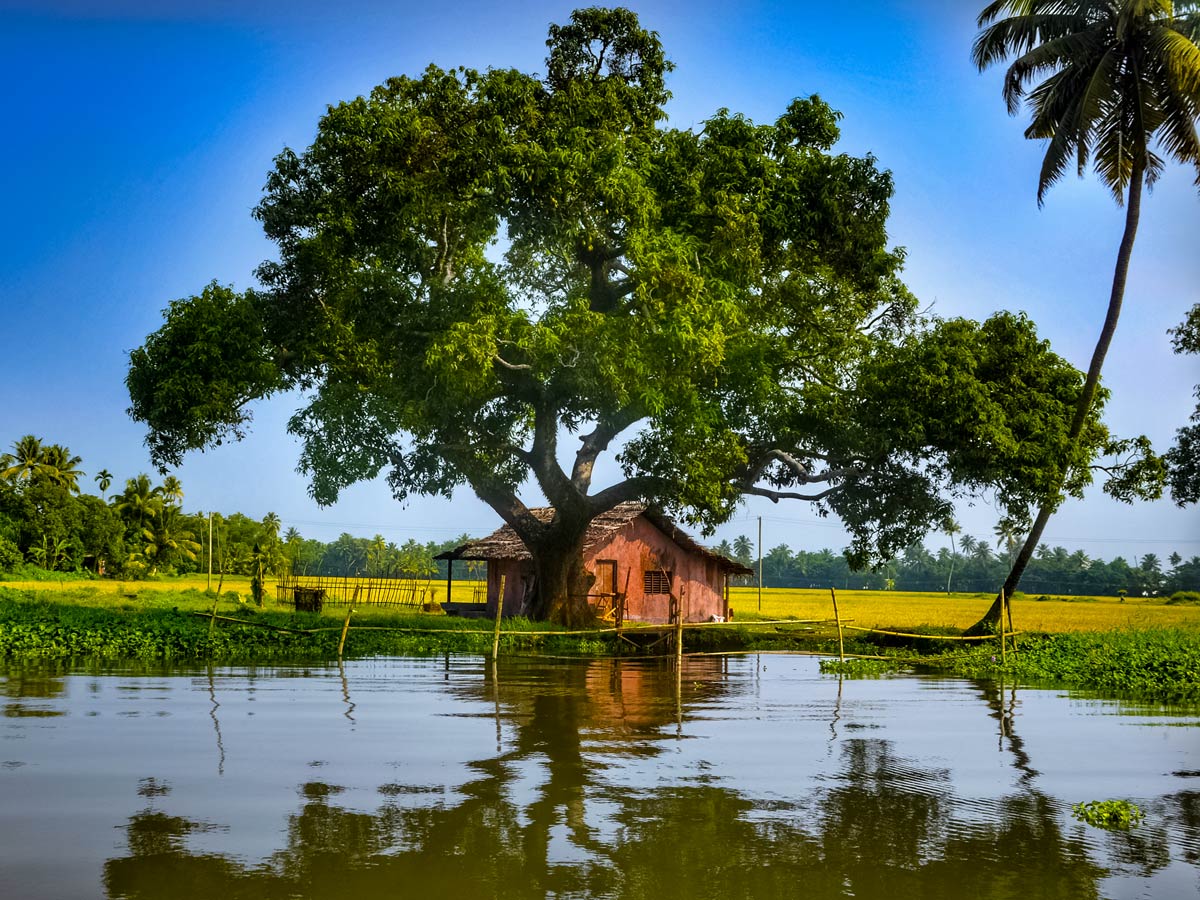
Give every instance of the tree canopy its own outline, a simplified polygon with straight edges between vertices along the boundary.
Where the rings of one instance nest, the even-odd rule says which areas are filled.
[[[531,614],[578,618],[586,588],[577,560],[588,521],[621,501],[641,499],[707,528],[726,519],[745,495],[807,500],[840,517],[853,535],[852,556],[858,565],[890,556],[948,517],[955,493],[994,490],[1003,507],[1020,511],[1066,490],[1081,490],[1090,457],[1108,439],[1093,409],[1080,442],[1066,439],[1082,376],[1052,352],[1023,317],[1001,313],[984,323],[925,320],[899,278],[904,252],[889,245],[886,225],[893,180],[873,159],[834,152],[840,115],[816,96],[794,100],[770,125],[721,109],[694,131],[664,126],[669,64],[658,39],[627,10],[584,9],[550,31],[545,77],[510,70],[428,69],[418,77],[394,77],[365,96],[329,107],[309,148],[278,155],[255,213],[279,253],[256,272],[261,286],[241,291],[215,283],[168,306],[164,325],[130,356],[131,415],[149,425],[148,445],[159,466],[178,464],[185,452],[242,436],[254,399],[296,389],[306,398],[290,422],[315,499],[329,504],[344,487],[385,471],[394,496],[446,495],[467,484],[519,533],[534,557],[538,583]],[[614,447],[623,477],[598,489],[591,484],[597,458]],[[533,517],[519,493],[530,479],[556,510],[550,522]]]

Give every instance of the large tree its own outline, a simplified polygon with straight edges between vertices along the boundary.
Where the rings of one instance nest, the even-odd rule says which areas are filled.
[[[1100,374],[1118,322],[1132,250],[1138,226],[1143,188],[1154,184],[1165,164],[1155,149],[1196,170],[1200,185],[1200,142],[1195,127],[1200,114],[1200,19],[1195,2],[1164,0],[996,0],[978,16],[979,33],[973,46],[973,59],[980,69],[1012,58],[1004,79],[1003,94],[1010,114],[1017,114],[1026,100],[1033,116],[1024,136],[1047,142],[1037,190],[1039,206],[1048,190],[1072,165],[1082,177],[1091,161],[1095,174],[1127,210],[1106,313],[1071,424],[1071,440],[1082,434],[1099,390]],[[1064,497],[1060,494],[1041,504],[1002,589],[1008,596],[1015,592],[1049,519]],[[1145,460],[1130,471],[1150,475],[1155,463]],[[999,597],[982,622],[999,619]],[[1136,450],[1137,446],[1114,444],[1113,451]],[[1116,491],[1122,500],[1138,492]]]
[[[1177,430],[1176,444],[1164,455],[1169,469],[1168,479],[1173,500],[1180,506],[1200,503],[1200,402],[1191,416],[1191,423]],[[1200,302],[1192,307],[1181,325],[1171,330],[1175,353],[1200,354]],[[1200,384],[1196,386],[1195,397],[1200,401]]]
[[[587,616],[580,546],[590,520],[624,500],[651,502],[706,528],[725,520],[745,495],[812,501],[847,524],[856,565],[887,558],[948,518],[953,493],[993,489],[1007,510],[1041,501],[1060,489],[1068,466],[1091,454],[1107,437],[1092,413],[1079,443],[1065,440],[1082,379],[1017,316],[999,315],[985,323],[920,321],[898,276],[903,253],[889,247],[885,228],[892,182],[873,160],[833,152],[839,116],[817,97],[793,101],[773,125],[720,110],[695,131],[664,127],[668,63],[658,40],[627,10],[586,9],[550,30],[546,75],[430,67],[419,78],[396,77],[364,96],[328,109],[308,150],[278,155],[256,214],[280,254],[257,270],[261,287],[241,292],[216,284],[168,306],[163,327],[130,356],[131,415],[149,424],[148,446],[159,466],[178,464],[184,452],[242,436],[253,399],[297,389],[307,398],[290,422],[316,500],[331,503],[345,486],[385,471],[397,499],[469,486],[519,534],[533,555],[537,580],[534,614],[572,622]],[[554,508],[552,519],[535,516],[518,495],[530,479]],[[612,448],[622,473],[617,482],[594,488],[596,462]]]

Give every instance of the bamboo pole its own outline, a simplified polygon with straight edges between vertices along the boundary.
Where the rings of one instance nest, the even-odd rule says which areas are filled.
[[[503,607],[506,576],[501,574],[499,580],[499,591],[498,591],[494,626],[492,652],[491,656],[494,661],[498,658],[501,624],[501,619]]]
[[[216,610],[219,597],[219,593],[214,595],[213,602],[210,612],[210,620],[208,632],[210,638],[212,636],[216,618]]]
[[[1006,621],[1005,617],[1007,602],[1007,598],[1003,586],[1000,592],[1000,612],[999,629],[1002,666],[1006,664]]]
[[[683,647],[683,626],[684,622],[683,603],[683,596],[684,592],[681,588],[680,596],[677,605],[677,610],[675,634],[675,652],[677,673],[681,670]]]
[[[347,613],[342,627],[338,650],[338,659],[342,659],[344,647],[346,641],[350,623],[351,616],[354,611],[353,606],[348,606]]]
[[[757,588],[758,612],[761,613],[762,609],[763,569],[762,544],[762,517],[758,516],[758,567]]]
[[[834,614],[838,632],[839,650],[839,661],[845,661],[844,648],[843,629],[838,607],[835,588],[831,586],[830,591],[833,604]]]

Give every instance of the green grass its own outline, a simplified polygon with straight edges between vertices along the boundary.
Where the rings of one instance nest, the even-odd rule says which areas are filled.
[[[86,583],[20,590],[0,584],[0,659],[42,660],[92,658],[142,660],[200,659],[239,662],[335,658],[346,607],[333,607],[320,614],[297,613],[271,599],[263,610],[247,604],[237,581],[216,602],[216,614],[238,621],[208,623],[214,597],[194,588],[174,589],[131,582],[119,587]],[[1017,653],[1002,658],[995,640],[972,644],[935,640],[957,630],[945,624],[879,623],[894,629],[928,634],[928,639],[845,632],[845,654],[892,657],[881,662],[825,662],[824,671],[871,677],[913,665],[922,670],[1035,683],[1048,682],[1190,700],[1200,697],[1200,631],[1194,627],[1195,607],[1159,607],[1190,614],[1187,627],[1128,626],[1108,630],[1022,635]],[[356,608],[345,648],[346,657],[423,654],[441,652],[490,653],[493,622],[389,608]],[[831,624],[774,623],[746,613],[734,625],[689,629],[684,637],[686,652],[797,650],[837,655],[837,631]],[[506,618],[502,626],[501,653],[534,652],[557,655],[637,655],[648,651],[606,634],[554,635],[555,625]],[[877,598],[859,598],[859,604],[875,603]],[[664,653],[664,643],[649,652]]]
[[[931,657],[922,661],[922,666],[976,677],[1004,677],[1026,682],[1053,682],[1170,698],[1193,700],[1200,697],[1200,638],[1191,629],[1135,629],[1037,636],[1021,639],[1017,653],[1009,652],[1003,660],[994,645],[977,648],[967,654],[948,652],[944,658]]]

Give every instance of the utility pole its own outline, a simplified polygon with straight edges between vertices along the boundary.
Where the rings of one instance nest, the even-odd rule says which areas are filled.
[[[208,515],[209,534],[208,535],[208,559],[207,592],[211,592],[212,562],[213,536],[213,528],[212,511]]]
[[[758,518],[758,610],[760,614],[762,610],[763,567],[762,544],[762,518],[761,514]]]

